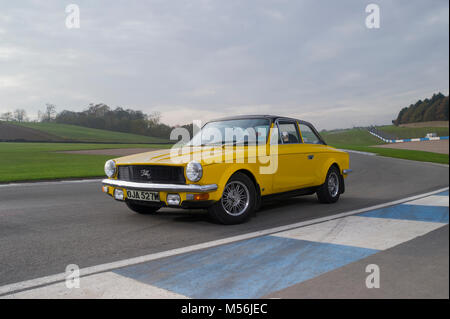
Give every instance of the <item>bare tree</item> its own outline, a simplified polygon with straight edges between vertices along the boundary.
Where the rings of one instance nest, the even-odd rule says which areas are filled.
[[[13,119],[13,115],[12,112],[7,112],[2,114],[1,113],[0,119],[4,120],[5,121],[9,121]]]
[[[16,109],[14,112],[14,119],[18,121],[19,122],[23,122],[26,118],[26,111],[23,109]]]
[[[159,111],[155,111],[150,114],[147,115],[147,119],[149,127],[150,126],[155,126],[159,124],[160,123],[161,113]]]
[[[56,115],[56,106],[53,104],[47,103],[46,106],[46,108],[42,114],[41,112],[41,121],[49,122],[50,121],[54,119]]]

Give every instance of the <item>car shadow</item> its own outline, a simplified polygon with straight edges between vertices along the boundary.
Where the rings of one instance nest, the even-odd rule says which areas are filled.
[[[165,208],[156,214],[144,216],[162,220],[168,220],[170,219],[175,222],[186,223],[201,223],[220,224],[209,216],[206,209],[182,209],[184,210],[177,209]],[[269,214],[275,211],[286,211],[290,210],[294,207],[299,206],[305,208],[310,208],[314,205],[318,205],[316,196],[312,195],[304,195],[306,196],[301,196],[282,199],[276,199],[264,200],[262,205],[258,211],[254,212],[252,217]]]

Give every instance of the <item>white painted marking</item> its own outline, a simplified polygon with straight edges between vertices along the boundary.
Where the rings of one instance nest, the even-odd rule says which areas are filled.
[[[18,183],[0,184],[0,187],[9,187],[32,186],[39,187],[45,185],[53,185],[66,184],[87,183],[100,182],[103,180],[101,179],[83,179],[81,180],[68,180],[54,181],[36,182]]]
[[[170,291],[146,284],[137,281],[111,272],[107,272],[81,278],[80,288],[67,288],[64,282],[57,283],[50,285],[1,297],[1,299],[82,299],[141,299],[145,298],[158,299],[186,299],[187,297]]]
[[[437,206],[449,207],[449,197],[447,196],[433,195],[435,196],[431,196],[408,202],[407,202],[403,204],[412,205],[435,206]]]
[[[80,269],[80,275],[85,276],[97,273],[105,272],[111,270],[162,258],[213,247],[221,245],[267,235],[305,226],[323,222],[361,213],[414,200],[446,191],[450,188],[446,187],[435,191],[385,203],[364,208],[350,211],[330,216],[315,219],[283,226],[268,229],[226,238],[203,243],[152,254],[105,264]],[[58,274],[24,281],[3,286],[0,287],[0,295],[8,294],[17,291],[24,290],[53,283],[64,280],[66,275],[65,273]]]
[[[360,154],[364,155],[373,156],[378,155],[374,153],[360,151],[350,150],[345,149],[341,149],[339,150],[344,151],[346,152]]]
[[[347,217],[305,227],[291,230],[284,232],[271,235],[273,236],[327,243],[359,247],[380,250],[384,250],[413,239],[441,227],[447,224],[416,221],[379,218],[375,218],[359,216],[350,216]]]

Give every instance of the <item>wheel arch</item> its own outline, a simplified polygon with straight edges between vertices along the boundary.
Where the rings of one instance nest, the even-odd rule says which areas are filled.
[[[344,179],[342,174],[342,170],[338,162],[334,160],[332,161],[330,161],[328,165],[326,167],[325,174],[324,174],[322,179],[322,183],[325,183],[326,177],[328,172],[332,167],[336,167],[338,169],[339,173],[340,185],[341,185],[340,189],[340,193],[343,194],[345,191],[345,184]]]
[[[246,175],[252,182],[254,184],[256,191],[257,199],[257,203],[255,211],[258,210],[261,205],[262,198],[261,189],[260,183],[259,183],[257,178],[253,172],[249,169],[246,167],[240,167],[231,171],[226,174],[225,175],[223,179],[223,186],[225,186],[228,181],[234,174],[239,173]],[[223,188],[221,189],[222,193],[223,193]]]

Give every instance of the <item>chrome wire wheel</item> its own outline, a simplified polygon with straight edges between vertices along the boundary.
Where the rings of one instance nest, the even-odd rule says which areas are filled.
[[[328,190],[331,197],[335,197],[338,195],[339,191],[339,178],[335,172],[333,172],[329,175],[328,180]]]
[[[249,191],[247,187],[244,183],[235,180],[228,183],[225,188],[223,194],[221,201],[222,206],[226,213],[232,216],[238,216],[244,213],[248,207],[250,202],[250,195]]]

